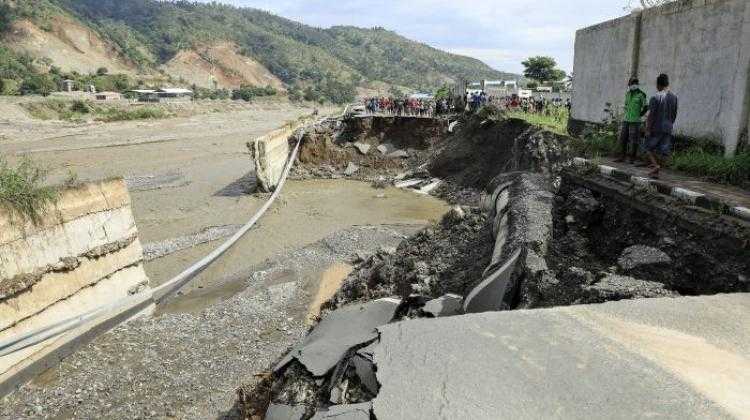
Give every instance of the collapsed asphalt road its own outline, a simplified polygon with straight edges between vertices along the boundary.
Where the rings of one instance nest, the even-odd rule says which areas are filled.
[[[339,232],[309,246],[277,256],[263,264],[208,288],[200,289],[171,301],[153,318],[135,320],[102,335],[55,367],[4,400],[0,406],[0,419],[71,418],[80,419],[129,418],[201,419],[223,417],[232,418],[238,415],[234,408],[236,388],[267,368],[282,352],[302,337],[307,330],[308,314],[324,273],[332,266],[349,263],[356,255],[376,252],[380,248],[392,247],[420,226],[362,226]]]
[[[443,221],[401,243],[395,253],[376,254],[363,259],[329,303],[320,323],[271,368],[271,373],[259,386],[246,388],[240,394],[239,405],[247,418],[292,419],[416,419],[516,417],[607,413],[628,417],[632,401],[638,401],[638,412],[669,417],[730,417],[747,405],[740,399],[716,394],[716,387],[703,386],[714,366],[721,372],[732,368],[731,360],[746,366],[750,338],[735,318],[747,319],[748,294],[682,299],[681,295],[750,292],[749,225],[741,221],[689,209],[673,201],[623,187],[614,180],[592,178],[585,170],[578,173],[565,169],[566,149],[562,139],[521,122],[472,118],[458,134],[432,140],[426,151],[409,151],[393,168],[383,163],[381,171],[396,185],[414,173],[445,186],[429,193],[484,191],[484,210],[456,207]],[[700,364],[697,372],[677,363],[692,344],[704,340],[707,352],[716,358],[727,352],[725,360]],[[320,160],[306,168],[309,175],[352,176],[351,165]],[[337,150],[350,147],[345,129],[318,143],[328,156],[342,157]],[[718,376],[736,397],[750,391],[749,377]],[[612,302],[601,306],[528,312],[513,310]],[[681,322],[678,317],[694,310],[695,323]],[[611,379],[612,371],[617,375],[612,387],[591,388]],[[447,149],[460,156],[458,165],[447,158]],[[614,325],[631,332],[606,333]],[[633,388],[614,399],[611,394],[623,388]],[[386,141],[385,136],[369,135],[377,141]]]

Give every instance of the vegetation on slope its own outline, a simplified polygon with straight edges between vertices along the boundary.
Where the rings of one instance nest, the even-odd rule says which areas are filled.
[[[380,81],[416,89],[435,89],[447,81],[463,78],[502,78],[515,76],[495,71],[479,60],[453,55],[409,40],[382,28],[364,29],[350,27],[314,28],[258,10],[213,3],[201,3],[186,1],[163,2],[152,0],[0,0],[0,5],[11,1],[14,5],[6,20],[22,17],[33,21],[43,27],[50,14],[69,13],[118,47],[121,53],[144,70],[152,69],[174,57],[179,51],[227,41],[238,44],[241,53],[257,60],[288,85],[291,95],[312,100],[328,99],[338,103],[352,100],[356,87],[370,81]],[[0,21],[0,30],[9,23]]]

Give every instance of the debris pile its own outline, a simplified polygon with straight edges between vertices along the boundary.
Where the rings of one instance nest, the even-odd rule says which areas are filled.
[[[455,207],[446,214],[440,223],[426,229],[406,240],[395,251],[382,250],[359,263],[329,304],[330,307],[340,307],[352,302],[358,302],[392,296],[398,296],[404,299],[417,294],[429,298],[438,298],[446,294],[455,294],[464,296],[478,283],[491,258],[494,243],[486,215],[478,209]]]

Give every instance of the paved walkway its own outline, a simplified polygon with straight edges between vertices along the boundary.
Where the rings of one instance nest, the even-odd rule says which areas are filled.
[[[713,183],[701,180],[699,178],[664,169],[660,173],[659,180],[676,185],[680,187],[701,193],[715,196],[728,203],[747,208],[750,208],[750,191],[738,187],[727,185]],[[649,168],[641,168],[624,163],[617,163],[610,159],[600,159],[603,165],[611,166],[630,173],[647,178],[649,172]]]

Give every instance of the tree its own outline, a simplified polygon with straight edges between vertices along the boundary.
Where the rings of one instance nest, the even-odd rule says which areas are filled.
[[[109,71],[108,70],[106,67],[101,67],[97,69],[96,73],[98,76],[102,76],[107,75]]]
[[[535,80],[541,83],[550,82],[556,82],[562,80],[567,74],[563,71],[556,68],[557,64],[555,58],[544,56],[537,56],[529,58],[521,64],[525,67],[524,75],[528,78]]]

